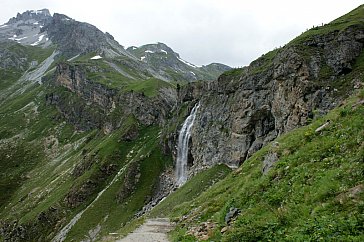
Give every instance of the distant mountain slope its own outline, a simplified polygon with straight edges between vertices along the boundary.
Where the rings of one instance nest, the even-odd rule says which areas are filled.
[[[164,44],[148,45],[141,47],[139,51],[132,48],[127,51],[108,33],[104,33],[94,26],[90,24],[77,21],[65,15],[56,13],[52,17],[47,9],[35,11],[27,11],[12,18],[6,23],[0,26],[0,41],[6,41],[10,40],[23,45],[39,46],[43,48],[51,47],[56,48],[59,52],[59,56],[67,59],[92,53],[108,59],[113,67],[121,58],[123,63],[118,62],[127,69],[132,66],[130,71],[137,76],[152,77],[164,80],[169,82],[174,81],[186,82],[198,80],[214,80],[223,72],[231,68],[221,64],[210,65],[209,69],[199,68],[183,60],[171,49]],[[158,50],[155,55],[151,55],[152,52],[147,52],[148,56],[143,58],[143,53],[149,49],[161,50],[166,48],[171,55],[158,55]]]
[[[162,75],[166,78],[174,80],[184,79],[193,80],[214,80],[216,76],[226,71],[232,69],[225,65],[216,63],[205,66],[199,67],[184,60],[168,46],[162,43],[155,44],[151,44],[145,45],[138,47],[131,46],[126,50],[145,63],[149,66],[158,71],[158,73]]]
[[[49,37],[43,28],[46,25],[51,21],[52,17],[47,9],[35,11],[27,11],[21,14],[18,13],[17,17],[12,18],[6,23],[0,26],[0,40],[3,41],[9,39],[25,45],[30,45],[35,46],[37,45],[48,46],[52,43],[49,41]]]

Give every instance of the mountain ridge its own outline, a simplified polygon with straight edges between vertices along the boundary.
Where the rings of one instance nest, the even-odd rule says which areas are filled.
[[[0,26],[0,40],[11,40],[24,45],[40,46],[44,48],[53,46],[67,59],[72,58],[77,55],[86,55],[93,52],[106,58],[111,59],[123,59],[126,65],[141,66],[137,69],[133,67],[133,71],[142,73],[147,72],[153,77],[167,81],[194,81],[200,79],[214,79],[224,71],[231,68],[225,65],[210,66],[211,73],[203,68],[199,69],[197,74],[194,74],[190,67],[194,65],[180,59],[178,54],[167,56],[173,59],[158,59],[154,58],[141,60],[139,55],[133,56],[134,51],[130,49],[126,51],[123,46],[118,43],[110,33],[104,33],[92,24],[77,21],[65,15],[56,13],[52,16],[46,8],[42,10],[29,10],[12,18],[5,24]],[[164,44],[163,44],[172,53],[176,53]]]

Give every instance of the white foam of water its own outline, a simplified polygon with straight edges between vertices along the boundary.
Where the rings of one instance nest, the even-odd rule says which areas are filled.
[[[195,105],[190,114],[186,119],[180,131],[178,139],[177,153],[176,168],[176,175],[177,185],[180,186],[184,184],[187,180],[187,168],[189,141],[191,135],[191,131],[196,115],[196,113],[200,105],[199,103]]]

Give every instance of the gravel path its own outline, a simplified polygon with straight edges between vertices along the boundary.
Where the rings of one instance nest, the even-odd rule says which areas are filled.
[[[126,237],[120,240],[117,241],[120,242],[168,242],[167,232],[169,232],[173,227],[168,218],[157,218],[155,219],[149,219],[145,221],[143,225],[142,225],[133,232],[131,233]]]

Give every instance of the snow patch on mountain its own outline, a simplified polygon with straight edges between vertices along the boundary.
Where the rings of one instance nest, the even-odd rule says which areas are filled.
[[[15,40],[15,37],[16,39],[17,35],[12,35],[14,36],[7,39],[11,40]]]
[[[185,64],[194,68],[197,68],[197,66],[188,62],[184,60],[179,57],[177,57],[177,59]]]
[[[72,61],[80,56],[80,54],[78,54],[68,59],[67,61]],[[47,37],[47,39],[48,39],[48,38]]]
[[[102,57],[98,55],[95,56],[89,59],[94,60],[102,59]]]
[[[38,15],[39,14],[48,15],[45,11],[41,10],[31,10],[30,13]]]
[[[26,36],[24,37],[12,39],[18,42],[29,37]]]
[[[40,35],[38,39],[39,40],[34,43],[30,45],[33,46],[34,46],[39,44],[43,39],[45,35],[43,34],[44,35]]]

